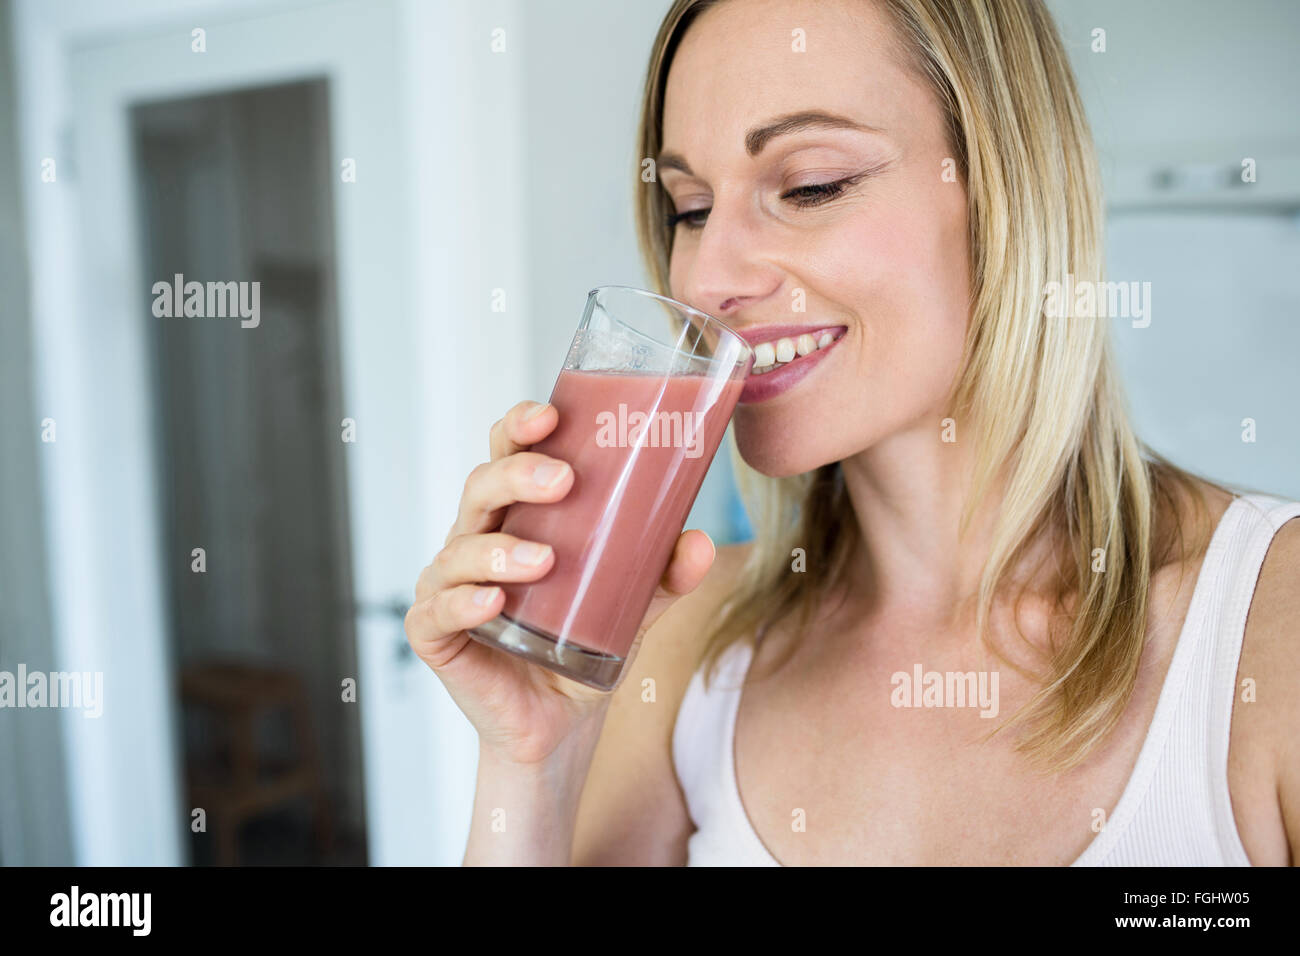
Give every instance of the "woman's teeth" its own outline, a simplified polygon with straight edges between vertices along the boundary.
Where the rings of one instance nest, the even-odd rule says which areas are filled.
[[[754,348],[754,363],[751,374],[762,374],[773,370],[794,360],[796,356],[802,357],[831,344],[838,338],[835,334],[828,330],[816,334],[804,333],[792,339],[788,337],[758,344]]]

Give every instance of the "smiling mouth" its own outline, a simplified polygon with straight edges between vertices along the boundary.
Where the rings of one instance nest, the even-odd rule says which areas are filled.
[[[844,327],[832,327],[824,329],[815,330],[792,337],[784,337],[753,345],[754,361],[750,375],[760,375],[770,373],[802,358],[832,345],[847,331]]]

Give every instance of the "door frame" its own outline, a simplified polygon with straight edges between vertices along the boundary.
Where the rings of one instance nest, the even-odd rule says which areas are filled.
[[[469,470],[485,457],[489,425],[532,387],[533,308],[528,258],[527,16],[519,0],[472,3],[419,0],[191,0],[180,14],[173,0],[121,0],[113,4],[15,0],[21,160],[31,270],[35,415],[58,421],[58,444],[43,446],[41,468],[55,656],[60,669],[124,668],[126,694],[106,675],[105,694],[129,698],[131,711],[97,727],[63,714],[74,862],[81,865],[182,863],[189,818],[181,812],[173,703],[162,689],[170,672],[151,406],[133,376],[147,374],[146,306],[126,150],[129,99],[185,96],[319,75],[330,83],[331,165],[356,157],[357,181],[335,189],[334,228],[342,399],[358,430],[346,458],[368,856],[372,865],[459,863],[471,817],[478,737],[442,684],[406,651],[399,605],[412,599],[415,576],[442,545]],[[169,37],[174,46],[162,60],[145,56],[87,90],[90,60]],[[208,54],[189,53],[190,29],[206,27]],[[45,157],[59,158],[58,185],[39,181]],[[496,48],[500,29],[510,32],[509,52]],[[502,289],[508,291],[509,310],[496,307]]]
[[[162,554],[158,446],[153,403],[147,279],[143,267],[129,120],[132,102],[187,97],[324,75],[330,86],[331,167],[337,171],[342,157],[356,159],[358,184],[334,184],[334,222],[342,397],[348,416],[363,423],[385,417],[384,401],[405,372],[376,354],[385,335],[411,340],[403,270],[389,267],[404,260],[405,213],[398,188],[363,188],[402,180],[397,59],[374,56],[398,46],[397,8],[393,0],[332,0],[256,7],[241,2],[213,3],[205,15],[181,15],[146,1],[109,25],[47,19],[29,4],[16,31],[24,40],[36,38],[22,67],[26,81],[43,76],[55,84],[43,94],[61,121],[42,119],[42,104],[25,101],[29,147],[24,156],[57,156],[55,188],[32,203],[34,219],[52,215],[31,228],[36,415],[56,419],[56,451],[42,462],[50,541],[49,572],[56,662],[59,669],[104,673],[104,713],[97,721],[69,711],[63,719],[74,861],[80,865],[178,865],[186,862],[190,809],[185,805],[164,564],[185,558]],[[365,530],[390,485],[372,456],[347,455],[354,594],[388,593]],[[206,32],[206,53],[190,50],[191,29],[198,23]],[[370,428],[367,439],[384,441],[380,428]]]

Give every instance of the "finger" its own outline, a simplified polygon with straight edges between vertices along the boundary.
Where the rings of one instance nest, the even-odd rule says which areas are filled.
[[[709,535],[701,530],[694,529],[683,532],[679,538],[672,557],[663,577],[662,585],[666,591],[677,598],[694,590],[708,573],[715,559],[716,549]]]
[[[489,430],[490,460],[496,460],[513,454],[539,441],[551,432],[558,422],[558,411],[548,403],[525,401],[514,406]]]
[[[420,600],[438,591],[463,584],[494,581],[521,582],[536,580],[549,571],[554,562],[554,551],[549,545],[498,532],[489,534],[468,534],[455,537],[435,557],[432,563],[422,571],[416,587],[416,599]]]
[[[417,655],[429,662],[438,658],[442,650],[462,633],[491,619],[499,613],[504,603],[504,593],[500,587],[490,586],[463,585],[438,592],[427,599],[414,603],[404,618],[404,627],[409,643]]]
[[[467,478],[456,523],[448,537],[449,541],[458,534],[472,534],[493,530],[500,521],[500,510],[517,501],[550,503],[563,498],[571,488],[574,480],[573,470],[566,462],[533,452],[518,452],[507,457],[477,466]]]

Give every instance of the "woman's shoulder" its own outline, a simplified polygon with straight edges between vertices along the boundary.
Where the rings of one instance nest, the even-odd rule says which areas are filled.
[[[1270,769],[1261,775],[1275,795],[1292,861],[1300,861],[1300,733],[1300,696],[1293,691],[1300,683],[1300,516],[1283,522],[1272,534],[1250,600],[1237,675],[1231,742],[1235,762],[1250,760]]]
[[[1198,567],[1206,556],[1212,537],[1222,522],[1228,510],[1242,495],[1197,477],[1176,496],[1180,547],[1169,552],[1157,573]],[[1295,594],[1300,574],[1300,520],[1292,517],[1271,530],[1271,538],[1257,582],[1251,606],[1251,614],[1260,606],[1269,607]],[[1300,500],[1277,494],[1266,496],[1283,502]]]
[[[1266,529],[1270,538],[1261,564],[1243,565],[1244,573],[1259,574],[1248,582],[1224,581],[1222,587],[1240,587],[1250,595],[1236,674],[1230,734],[1230,771],[1234,784],[1234,798],[1255,809],[1243,818],[1251,823],[1241,832],[1252,860],[1285,862],[1288,847],[1292,860],[1300,860],[1300,738],[1294,731],[1300,724],[1300,696],[1292,691],[1300,682],[1300,516]],[[1178,572],[1179,558],[1172,559],[1152,581],[1155,592],[1176,590],[1166,583],[1175,574],[1186,582],[1197,577],[1189,574],[1205,557],[1209,539],[1239,495],[1198,478],[1191,483],[1206,509],[1205,533],[1187,536],[1188,550],[1180,557],[1187,562]],[[1193,525],[1199,510],[1193,493],[1180,496],[1180,517],[1185,528]],[[1268,496],[1291,501],[1286,495]]]
[[[1259,651],[1267,655],[1267,664],[1278,667],[1265,672],[1285,678],[1284,686],[1292,688],[1300,685],[1300,515],[1285,521],[1274,531],[1260,568],[1247,618],[1246,640],[1254,643]],[[1300,696],[1289,692],[1278,696],[1287,698],[1294,718],[1291,728],[1300,726]]]

